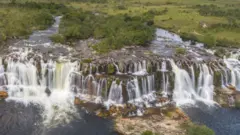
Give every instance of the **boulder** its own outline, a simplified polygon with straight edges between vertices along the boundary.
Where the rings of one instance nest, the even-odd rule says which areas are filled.
[[[75,97],[74,102],[75,105],[81,105],[82,103],[82,102],[79,98]]]
[[[5,91],[0,91],[0,99],[4,99],[8,97],[8,93]]]
[[[236,91],[236,87],[231,85],[230,85],[228,86],[227,87],[227,88],[233,91]]]
[[[169,100],[168,99],[167,97],[160,97],[158,101],[158,102],[163,103],[165,103]]]

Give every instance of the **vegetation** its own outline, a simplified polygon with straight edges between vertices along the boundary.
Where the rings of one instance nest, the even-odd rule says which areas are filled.
[[[151,132],[153,131],[146,130],[148,131],[144,131],[141,135],[161,135],[159,134]]]
[[[176,53],[178,54],[182,54],[182,55],[186,54],[186,49],[184,48],[179,47],[177,48],[176,49]]]
[[[58,43],[65,43],[65,37],[63,35],[59,34],[54,34],[56,35],[52,35],[50,38],[53,42]]]
[[[68,4],[76,8],[81,8],[85,11],[90,11],[99,12],[103,13],[107,15],[112,15],[127,14],[131,16],[142,16],[143,14],[147,14],[152,16],[152,21],[148,21],[154,25],[154,26],[164,28],[181,35],[184,39],[198,41],[207,44],[207,47],[221,46],[234,47],[238,47],[240,43],[239,14],[239,10],[240,2],[233,0],[226,1],[222,0],[186,0],[182,1],[174,0],[128,0],[130,1],[123,0],[120,1],[110,1],[103,3],[98,3],[98,4],[86,2],[72,2]],[[126,7],[123,10],[116,7],[119,5]]]
[[[0,18],[5,18],[0,20],[0,41],[15,37],[25,37],[30,34],[33,30],[45,28],[51,24],[50,16],[63,14],[63,21],[60,27],[60,35],[55,35],[51,38],[56,42],[72,42],[78,39],[84,39],[92,37],[102,40],[99,44],[93,46],[94,49],[101,53],[105,53],[112,49],[118,49],[127,45],[146,45],[153,37],[154,27],[159,27],[167,29],[180,35],[185,39],[206,43],[207,47],[222,46],[239,47],[240,41],[240,9],[239,11],[240,2],[235,0],[223,1],[225,0],[186,0],[182,1],[176,0],[122,0],[118,1],[98,0],[50,0],[35,0],[39,2],[27,2],[30,0],[2,0],[0,7]],[[3,26],[8,25],[6,28]]]
[[[0,43],[13,38],[25,38],[29,35],[35,30],[40,30],[45,29],[51,25],[53,24],[54,20],[52,16],[57,14],[64,13],[61,11],[66,11],[67,8],[63,5],[62,4],[48,3],[40,3],[32,2],[20,3],[16,3],[16,1],[12,1],[11,3],[2,3],[0,7]]]
[[[110,50],[114,49],[118,49],[123,47],[126,45],[140,45],[144,46],[145,45],[154,38],[154,34],[155,30],[151,23],[149,23],[150,17],[146,15],[140,16],[136,16],[122,15],[122,14],[111,16],[107,16],[103,14],[97,13],[94,14],[91,12],[79,10],[73,10],[68,13],[62,18],[62,22],[60,25],[60,32],[66,40],[70,42],[74,41],[78,39],[85,39],[93,37],[102,41],[98,44],[93,46],[94,49],[101,53],[104,53]]]
[[[235,108],[240,109],[240,101],[235,101]]]
[[[214,131],[206,126],[204,125],[199,125],[189,122],[185,122],[187,123],[184,123],[180,126],[184,129],[186,129],[186,135],[215,135]]]

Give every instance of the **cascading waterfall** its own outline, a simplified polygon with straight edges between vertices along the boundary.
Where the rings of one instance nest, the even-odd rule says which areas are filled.
[[[192,75],[192,79],[189,74],[186,70],[185,70],[178,67],[173,60],[170,60],[171,66],[172,64],[173,71],[175,75],[175,81],[173,93],[173,99],[178,105],[182,105],[188,103],[193,103],[198,100],[200,100],[204,102],[208,102],[213,103],[213,88],[214,90],[213,81],[213,77],[210,73],[210,71],[207,65],[206,64],[202,64],[198,67],[200,67],[200,73],[198,79],[198,85],[196,88],[195,83],[195,75],[193,67],[191,65],[190,67]]]
[[[213,101],[213,91],[214,87],[213,84],[213,77],[210,73],[208,66],[206,64],[202,64],[200,68],[200,74],[198,80],[198,84],[197,93],[200,97],[200,99],[203,99],[205,101]]]
[[[239,60],[238,60],[234,58],[227,58],[229,59],[224,58],[224,62],[229,70],[230,70],[230,82],[228,79],[229,79],[228,77],[229,75],[227,71],[225,71],[225,78],[227,79],[225,85],[227,85],[225,86],[231,85],[235,87],[236,87],[237,90],[240,90],[240,66],[239,68],[240,64]]]
[[[146,61],[144,59],[143,61],[136,63],[134,63],[134,71],[133,75],[146,75],[147,73]]]
[[[9,94],[9,98],[6,100],[12,100],[23,103],[27,105],[31,103],[40,105],[43,111],[42,115],[44,119],[44,124],[53,126],[60,123],[65,122],[69,122],[73,117],[77,117],[76,110],[73,105],[73,100],[71,100],[74,96],[70,90],[71,78],[71,73],[76,70],[76,63],[72,63],[68,62],[64,63],[58,63],[50,61],[45,64],[41,63],[41,67],[37,68],[36,63],[32,58],[29,60],[26,58],[19,56],[19,59],[10,57],[6,60],[7,68],[5,74],[8,82],[4,84]],[[49,95],[45,92],[47,91],[52,94]],[[38,71],[41,75],[39,76]],[[74,115],[67,115],[72,114]]]

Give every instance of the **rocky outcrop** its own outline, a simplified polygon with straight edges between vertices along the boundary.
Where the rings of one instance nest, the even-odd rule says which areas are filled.
[[[8,97],[8,93],[5,91],[0,91],[0,99],[4,99]]]
[[[149,115],[147,116],[145,115],[141,117],[129,117],[125,118],[119,117],[115,119],[115,129],[119,132],[125,135],[140,135],[144,132],[147,131],[151,131],[151,132],[156,134],[173,135],[185,135],[185,130],[180,127],[181,124],[186,121],[182,116],[183,112],[178,109],[175,109],[168,112],[168,113],[172,113],[170,118],[167,114],[166,114],[161,111],[161,109],[157,108],[159,109],[151,109],[149,110],[154,110],[155,114]],[[174,118],[176,117],[180,119],[178,119]]]

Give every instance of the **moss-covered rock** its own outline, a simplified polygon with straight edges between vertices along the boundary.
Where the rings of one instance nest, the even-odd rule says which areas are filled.
[[[107,69],[107,73],[110,74],[114,74],[115,72],[115,66],[112,64],[108,64]]]

